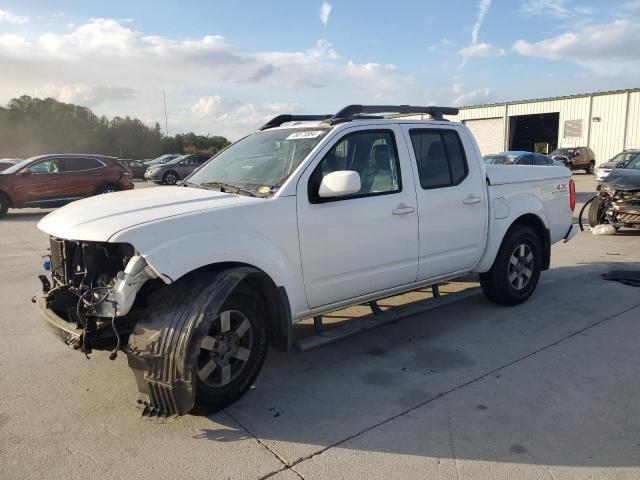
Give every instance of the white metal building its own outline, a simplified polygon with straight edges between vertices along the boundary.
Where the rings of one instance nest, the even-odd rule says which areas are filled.
[[[496,153],[506,150],[523,150],[547,153],[558,147],[589,147],[595,152],[597,163],[605,162],[623,149],[640,148],[640,88],[633,89],[501,103],[497,104],[462,107],[458,116],[449,118],[466,124],[473,133],[483,154]]]

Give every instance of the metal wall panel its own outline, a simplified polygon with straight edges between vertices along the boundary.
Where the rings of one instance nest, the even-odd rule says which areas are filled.
[[[448,118],[455,121],[503,118],[503,128],[495,142],[504,141],[507,135],[508,122],[504,122],[505,115],[511,116],[559,112],[560,116],[558,146],[566,147],[589,146],[595,151],[597,163],[604,162],[625,148],[640,148],[640,91],[626,91],[567,98],[563,98],[535,101],[463,108],[457,116]],[[565,121],[582,120],[581,137],[565,137]],[[494,128],[498,125],[495,119]]]

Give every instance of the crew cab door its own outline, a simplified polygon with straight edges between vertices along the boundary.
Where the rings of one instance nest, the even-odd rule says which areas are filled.
[[[402,125],[404,135],[410,148],[411,161],[416,168],[415,185],[418,204],[419,226],[419,255],[418,280],[425,280],[471,269],[481,257],[485,245],[487,214],[485,177],[481,168],[479,154],[467,131],[456,125],[425,128],[424,124]]]
[[[356,127],[349,129],[327,145],[303,173],[297,185],[297,204],[299,237],[304,280],[309,307],[314,308],[335,303],[367,294],[415,282],[417,273],[418,231],[415,190],[411,165],[401,131],[396,124],[379,129]],[[362,188],[355,194],[332,198],[319,198],[317,194],[322,178],[330,172],[348,170],[359,172]]]

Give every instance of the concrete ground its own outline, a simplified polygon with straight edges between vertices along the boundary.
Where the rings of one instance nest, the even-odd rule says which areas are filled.
[[[584,231],[571,242],[553,246],[551,270],[543,273],[538,290],[527,303],[510,309],[490,304],[481,295],[301,354],[270,352],[263,372],[252,390],[233,406],[212,416],[187,415],[162,424],[144,419],[134,405],[138,394],[123,354],[112,363],[105,352],[95,352],[90,360],[66,347],[45,328],[30,299],[39,286],[38,278],[48,239],[34,227],[42,211],[12,211],[0,223],[0,296],[4,307],[0,312],[0,478],[118,478],[297,479],[343,478],[622,479],[640,479],[640,416],[636,413],[640,397],[640,289],[602,280],[600,275],[612,269],[640,269],[640,234],[624,232],[614,236],[596,236]],[[586,201],[593,190],[593,177],[576,174],[580,202]]]

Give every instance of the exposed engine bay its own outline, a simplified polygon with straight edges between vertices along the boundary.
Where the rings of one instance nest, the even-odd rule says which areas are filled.
[[[50,261],[44,265],[51,270],[51,283],[44,275],[40,276],[46,296],[46,306],[61,318],[71,323],[83,331],[78,341],[69,344],[88,355],[94,347],[105,347],[115,345],[112,355],[114,359],[121,342],[121,338],[132,331],[135,321],[129,313],[136,299],[136,295],[145,282],[157,276],[141,256],[137,256],[133,246],[123,243],[89,242],[78,242],[50,237]]]
[[[589,225],[594,228],[600,225],[609,225],[615,229],[624,228],[640,229],[640,171],[636,171],[624,169],[615,169],[597,189],[597,195],[589,200],[581,210],[579,218],[580,226],[583,230],[582,221],[583,212],[588,208],[588,217]]]

